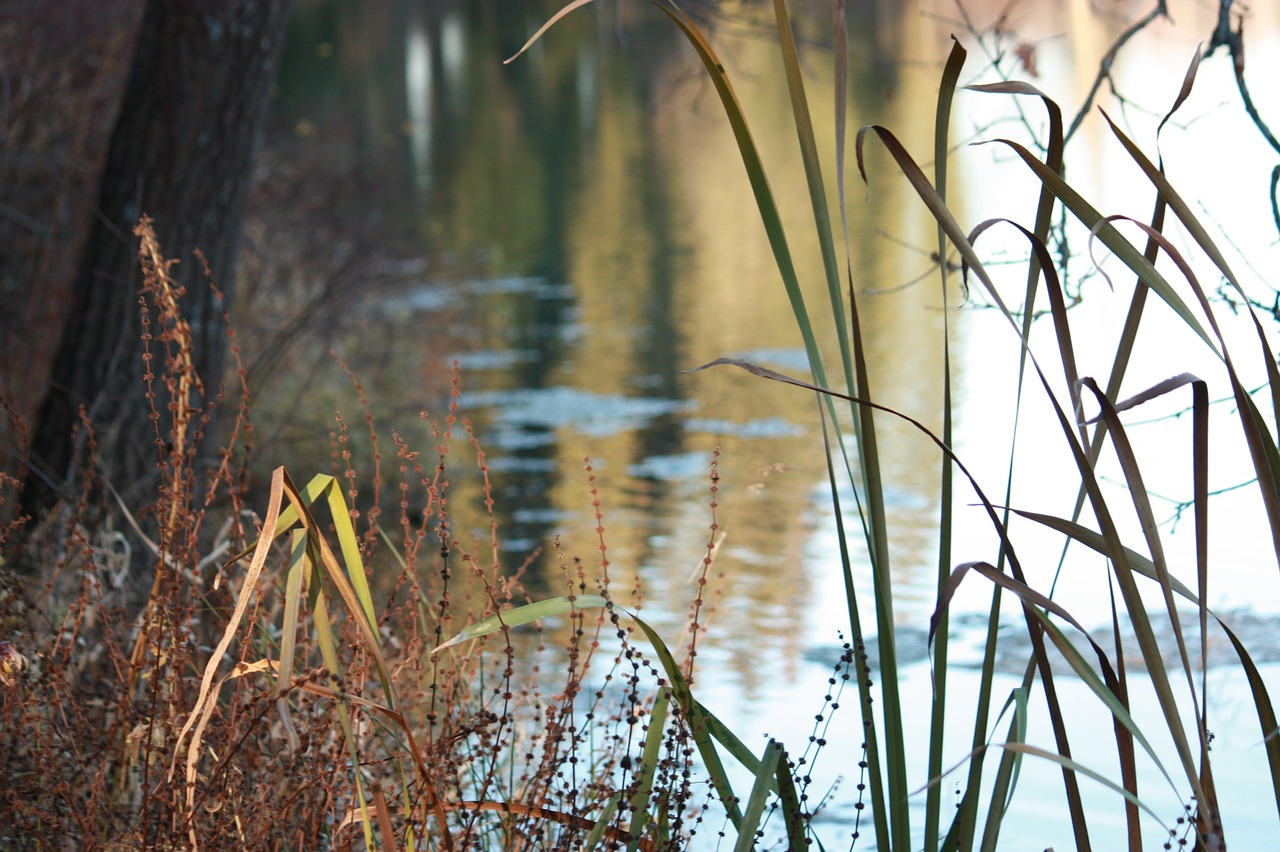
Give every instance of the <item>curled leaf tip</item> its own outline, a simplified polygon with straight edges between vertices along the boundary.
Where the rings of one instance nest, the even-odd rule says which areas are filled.
[[[502,64],[508,65],[528,50],[542,35],[561,19],[577,9],[590,3],[595,0],[574,0],[562,8],[537,30],[531,38],[512,56],[504,60]]]

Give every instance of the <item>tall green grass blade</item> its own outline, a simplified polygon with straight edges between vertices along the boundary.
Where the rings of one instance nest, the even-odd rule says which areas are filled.
[[[718,57],[696,25],[673,5],[658,3],[690,40],[702,61],[718,93],[732,129],[801,335],[816,384],[827,385],[821,356],[777,207],[744,115]],[[900,700],[897,694],[896,653],[893,641],[892,593],[881,482],[872,413],[864,408],[856,413],[862,480],[867,498],[866,513],[862,512],[861,497],[854,485],[873,569],[881,650],[881,668],[886,720],[900,718]],[[837,329],[845,328],[838,279],[834,273],[835,254],[831,242],[831,227],[811,123],[784,5],[779,1],[776,6],[794,112],[828,281],[828,289]],[[842,330],[839,336],[847,382],[866,395],[869,381],[862,349],[856,309],[851,292],[852,365],[855,376],[850,383],[850,334]],[[886,729],[886,747],[891,755],[889,775],[892,801],[905,801],[905,763],[901,731]],[[906,808],[890,808],[896,814],[893,832],[898,844],[910,842]],[[827,399],[831,426],[842,449],[844,444],[835,413]],[[885,810],[882,803],[876,809],[877,819]]]
[[[855,679],[858,690],[860,715],[863,725],[862,738],[867,766],[866,781],[870,789],[872,805],[872,817],[880,844],[886,843],[889,836],[883,772],[878,735],[879,728],[873,708],[871,672],[863,672],[861,661]],[[829,489],[832,501],[843,581],[846,599],[846,610],[850,620],[851,638],[856,647],[864,638],[849,546],[841,503],[840,490],[832,457],[832,449],[826,409],[819,402],[818,407],[821,421]]]
[[[1250,688],[1256,712],[1258,716],[1272,780],[1274,798],[1277,817],[1280,818],[1280,727],[1265,681],[1242,641],[1238,637],[1225,623],[1217,619],[1235,650],[1245,672]]]
[[[721,61],[703,33],[691,19],[671,3],[654,0],[659,8],[669,16],[686,37],[702,62],[719,97],[734,136],[771,248],[802,335],[803,343],[817,382],[825,386],[826,380],[821,358],[780,214],[756,146],[740,104]]]
[[[983,825],[983,835],[980,848],[985,852],[993,852],[996,848],[1005,815],[1011,803],[1020,767],[1021,754],[1011,750],[1005,750],[998,766],[988,807],[988,815]],[[1007,737],[1007,742],[1026,743],[1026,709],[1029,691],[1025,685],[1013,690],[1006,704],[1006,710],[1011,702],[1014,706]]]
[[[900,701],[895,684],[898,678],[888,534],[874,415],[869,408],[858,406],[853,415],[865,505],[851,471],[849,478],[871,565],[877,629],[882,651],[878,668],[881,682],[894,684],[890,703],[885,704],[884,725],[878,727],[872,704],[868,677],[858,677],[865,752],[868,765],[877,838],[888,838],[889,802],[902,802],[900,792],[906,778],[896,783],[890,767],[890,799],[886,799],[883,784],[886,766],[880,755],[879,730],[885,728],[889,767],[906,765],[895,745],[904,739],[900,729]],[[842,316],[835,319],[842,338],[850,336],[852,347],[854,383],[846,388],[850,395],[871,399],[870,379],[857,294],[854,286],[845,189],[846,103],[843,77],[836,88],[842,93],[836,104],[836,134],[837,180],[850,314],[846,325]],[[857,605],[850,554],[826,424],[824,419],[824,442],[846,590],[847,608],[853,638],[860,642],[864,637]],[[837,4],[835,16],[837,67],[846,67],[847,33],[842,4]],[[848,469],[849,461],[838,419],[831,408],[831,427]],[[840,305],[839,292],[831,291],[833,311]],[[895,824],[895,831],[910,815],[905,813]]]
[[[1134,290],[1110,369],[1106,391],[1109,398],[1114,398],[1118,395],[1127,372],[1150,289],[1139,274],[1135,282]],[[1088,444],[1088,455],[1090,459],[1098,459],[1107,434],[1107,424],[1099,420]],[[1151,220],[1151,230],[1158,232],[1162,231],[1167,206],[1162,199],[1157,198]],[[1159,250],[1159,242],[1149,236],[1142,256],[1152,265],[1156,262]],[[1082,485],[1078,490],[1075,505],[1071,516],[1073,521],[1079,519],[1087,498],[1086,492]],[[1055,589],[1066,560],[1068,541],[1064,545],[1051,589]]]
[[[1129,711],[1130,706],[1126,660],[1120,620],[1120,611],[1115,598],[1113,585],[1109,584],[1108,599],[1114,643],[1116,674],[1115,695],[1122,707]],[[1134,737],[1131,731],[1117,718],[1113,717],[1112,728],[1117,746],[1117,755],[1120,766],[1122,786],[1137,797],[1139,788]],[[1142,849],[1141,814],[1135,805],[1127,800],[1124,804],[1126,825],[1130,850]],[[1064,554],[1068,543],[1068,539],[1064,544]]]
[[[313,578],[309,584],[309,604],[312,615],[312,621],[325,666],[329,673],[330,684],[335,691],[340,688],[343,668],[338,655],[336,641],[322,584],[318,578]],[[361,817],[361,825],[366,845],[373,847],[372,824],[360,766],[360,757],[349,710],[344,702],[339,701],[337,708],[352,769],[353,782],[355,789],[357,810]],[[313,566],[320,564],[322,558],[318,552],[315,539],[304,530],[298,530],[299,535],[306,540],[306,565]],[[302,506],[290,506],[298,512],[298,519],[306,516]]]
[[[787,821],[786,827],[788,842],[788,849],[797,852],[808,849],[807,816],[802,809],[801,800],[796,791],[785,750],[780,743],[774,743],[779,753],[779,759],[775,773],[781,809]],[[821,851],[822,846],[819,841],[817,845]]]
[[[1196,717],[1203,719],[1199,709],[1199,692],[1196,688],[1191,665],[1172,589],[1168,581],[1170,576],[1152,507],[1135,455],[1117,411],[1091,378],[1085,378],[1083,383],[1098,399],[1104,410],[1103,417],[1110,422],[1113,444],[1119,458],[1132,503],[1138,516],[1143,535],[1159,575],[1160,586],[1193,702],[1197,705]],[[1208,404],[1207,388],[1203,382],[1187,374],[1160,384],[1149,398],[1162,394],[1188,383],[1192,385],[1194,398],[1193,403],[1194,435],[1193,440],[1193,481],[1198,485],[1207,475],[1205,457],[1196,458],[1194,446],[1204,443],[1207,448]]]
[[[653,628],[632,613],[626,613],[641,629],[649,640],[671,682],[674,694],[689,722],[699,754],[710,776],[718,797],[735,829],[741,825],[741,813],[736,796],[730,783],[711,736],[711,728],[708,724],[709,715],[692,697],[689,685],[676,661],[670,651]],[[611,604],[611,609],[626,612]]]
[[[841,282],[833,236],[833,230],[817,146],[794,37],[784,0],[773,0],[773,5],[788,88],[815,225],[830,300],[832,317],[836,328],[846,386],[852,392],[854,384],[849,335],[846,325]]]
[[[721,62],[703,33],[691,19],[671,3],[655,0],[656,4],[676,23],[698,54],[719,96],[732,131],[795,318],[815,382],[822,387],[827,385],[825,370],[779,211],[743,111]],[[869,413],[864,411],[855,422],[861,427],[859,457],[863,467],[864,487],[869,495],[878,495],[881,489],[874,435]],[[865,396],[868,381],[858,328],[856,305],[851,305],[855,381]],[[888,550],[883,534],[866,533],[873,567],[887,572]],[[869,529],[884,530],[883,514],[880,497],[871,496]],[[826,399],[838,445],[844,450],[844,441],[834,409]],[[855,500],[859,501],[859,516],[863,515],[860,495],[855,487]],[[863,516],[865,530],[869,521]]]
[[[582,847],[585,852],[593,852],[605,838],[606,832],[610,829],[618,810],[620,794],[610,796],[605,806],[596,818],[594,825],[583,840]]]
[[[336,479],[332,478],[326,488],[327,500],[336,537],[338,541],[345,571],[374,640],[378,640],[376,628],[377,622],[376,610],[360,550],[359,538],[355,530],[350,509]],[[384,683],[384,687],[388,687],[390,683]]]
[[[667,688],[659,688],[649,715],[648,725],[641,758],[641,768],[635,780],[635,792],[630,801],[629,811],[635,815],[630,828],[633,839],[628,847],[628,852],[636,852],[650,820],[649,807],[656,771],[660,761],[670,700]]]
[[[1023,82],[1005,81],[999,83],[965,87],[975,92],[1039,97],[1045,107],[1049,122],[1049,134],[1046,146],[1045,168],[1061,175],[1065,145],[1061,110],[1055,101],[1033,86]],[[1042,255],[1035,251],[1031,256],[1026,281],[1026,295],[1023,305],[1022,340],[1029,340],[1031,332],[1031,323],[1034,317],[1036,285],[1041,273],[1053,267],[1042,265]],[[1032,242],[1042,245],[1048,245],[1055,199],[1046,186],[1042,186],[1037,206]],[[1015,404],[1020,408],[1026,365],[1027,351],[1024,347],[1020,355]],[[1073,368],[1074,358],[1064,359],[1064,365]],[[1015,436],[1011,444],[1017,443],[1015,423]]]
[[[841,219],[841,234],[844,240],[846,260],[850,255],[845,187],[845,152],[847,125],[849,68],[848,63],[848,32],[845,0],[833,0],[832,6],[833,18],[833,66],[834,100],[833,106],[835,141],[836,175],[839,212]]]
[[[761,160],[742,109],[722,64],[706,37],[692,20],[671,3],[655,0],[656,4],[675,22],[695,49],[719,96],[732,131],[796,321],[815,382],[822,387],[828,385],[823,362],[780,215]],[[869,519],[864,515],[858,490],[854,491],[866,534],[873,568],[879,576],[888,572],[888,551],[883,532],[875,533],[866,530],[884,530],[883,506],[874,429],[869,412],[863,411],[855,421],[859,428],[859,459],[863,467],[863,483],[869,498]],[[855,380],[863,395],[867,393],[868,380],[858,327],[856,304],[851,304],[851,322]],[[846,464],[848,460],[838,419],[830,400],[826,400],[834,431]],[[835,293],[832,304],[839,304],[839,295]]]
[[[756,778],[748,798],[735,846],[735,852],[749,852],[755,848],[759,839],[757,835],[779,764],[782,748],[776,741],[770,740],[760,758]]]
[[[978,807],[986,756],[986,742],[994,689],[996,654],[999,635],[1002,589],[999,585],[992,585],[992,601],[987,614],[987,628],[980,671],[979,692],[971,741],[971,759],[963,794],[942,848],[950,850],[973,850],[978,818]]]
[[[753,775],[759,776],[759,761],[746,744],[703,705],[695,699],[694,703],[703,719],[708,733],[723,746],[728,753]]]
[[[1195,764],[1164,664],[1160,647],[1131,574],[1123,564],[1114,564],[1114,573],[1119,579],[1122,592],[1151,680],[1179,755],[1199,801],[1205,806],[1216,809],[1216,802],[1210,800],[1196,776]],[[1159,583],[1163,593],[1196,709],[1195,719],[1199,722],[1201,715],[1176,609],[1173,602],[1168,572],[1155,523],[1133,452],[1115,409],[1091,379],[1085,379],[1083,384],[1093,392],[1108,422],[1110,433],[1149,547]],[[1202,741],[1206,734],[1202,729],[1200,733]]]
[[[942,772],[945,735],[949,634],[948,618],[944,615],[934,633],[933,654],[934,688],[931,715],[927,778],[937,779]],[[955,38],[941,80],[935,118],[934,139],[935,187],[941,199],[946,202],[949,132],[954,92],[967,55],[964,49]],[[942,320],[942,417],[941,440],[949,447],[953,442],[952,384],[950,346],[950,298],[947,263],[941,261],[938,265],[943,309]],[[940,503],[937,587],[939,591],[945,584],[951,567],[954,484],[954,471],[950,460],[943,456],[940,462]],[[924,825],[925,849],[937,849],[941,830],[941,786],[934,784],[927,789]],[[939,225],[936,235],[938,256],[945,259],[948,250],[945,233]],[[980,720],[975,719],[975,731]]]

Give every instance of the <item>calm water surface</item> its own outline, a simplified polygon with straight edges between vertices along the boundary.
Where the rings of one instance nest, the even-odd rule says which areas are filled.
[[[646,616],[672,638],[679,634],[710,533],[710,463],[720,447],[715,607],[703,656],[702,698],[752,745],[763,732],[800,744],[809,735],[808,711],[797,714],[797,694],[819,700],[846,615],[815,405],[803,392],[728,369],[682,372],[718,357],[739,357],[803,377],[808,368],[720,103],[672,25],[644,4],[608,4],[573,15],[513,65],[501,65],[556,7],[537,3],[399,3],[362,6],[301,0],[274,116],[273,144],[292,150],[322,145],[337,167],[391,174],[384,196],[351,199],[351,216],[377,214],[427,260],[406,263],[360,304],[360,330],[330,341],[362,381],[381,422],[424,450],[434,444],[418,410],[442,417],[453,362],[462,369],[461,407],[488,452],[504,558],[514,566],[561,534],[569,551],[593,554],[595,525],[583,459],[590,457],[601,493],[615,588],[642,587]],[[882,400],[938,428],[944,313],[936,274],[912,283],[932,269],[930,220],[879,151],[869,153],[870,198],[855,173],[848,181],[853,272],[860,299],[875,389]],[[1253,262],[1241,275],[1269,293],[1256,274],[1277,261],[1265,190],[1272,159],[1241,117],[1224,57],[1204,67],[1199,91],[1161,138],[1170,173]],[[885,124],[927,162],[941,62],[959,25],[952,5],[853,4],[850,125]],[[883,422],[901,642],[914,658],[903,679],[910,711],[926,729],[931,676],[921,638],[933,606],[939,461],[927,442],[895,422]],[[825,302],[785,89],[773,42],[735,16],[714,37],[745,106],[787,221],[816,316]],[[959,451],[993,494],[1002,494],[1008,454],[1017,346],[996,312],[970,308],[950,313]],[[1013,25],[1035,53],[1036,82],[1075,114],[1102,53],[1124,26],[1075,4],[1028,4]],[[1189,8],[1141,39],[1115,70],[1127,103],[1102,102],[1146,146],[1213,19]],[[1266,557],[1262,515],[1241,491],[1215,503],[1217,539],[1213,602],[1260,618],[1280,612],[1275,566]],[[1275,817],[1250,817],[1262,776],[1262,745],[1236,668],[1213,671],[1218,765],[1251,767],[1218,779],[1237,844],[1274,836]],[[952,198],[965,224],[1001,214],[1030,222],[1036,189],[1007,153],[991,145],[955,151]],[[1104,208],[1146,217],[1152,198],[1095,115],[1072,142],[1069,175]],[[1032,402],[1025,407],[1014,503],[1041,511],[1070,514],[1072,471],[1047,414]],[[1086,301],[1077,312],[1083,373],[1105,369],[1129,297],[1125,280],[1112,292],[1081,255],[1071,266]],[[1052,768],[1026,765],[1007,848],[1070,847]],[[1220,381],[1213,364],[1156,319],[1132,372],[1132,391],[1186,369]],[[278,443],[324,434],[334,406],[359,407],[342,372],[320,352],[301,367],[327,408],[292,412]],[[961,93],[952,137],[962,142],[1028,133],[1009,98]],[[831,150],[831,62],[820,8],[800,23],[820,144]],[[1187,438],[1167,422],[1142,433],[1156,493],[1185,500],[1189,477],[1163,459],[1186,459]],[[1089,625],[1105,622],[1104,565],[1074,561],[1061,600]],[[956,562],[994,557],[992,540],[968,493],[960,493]],[[1249,72],[1260,81],[1279,74],[1275,12],[1254,10]],[[977,646],[990,591],[975,579],[957,601],[957,654]],[[1062,543],[1019,528],[1029,572],[1047,587]],[[1108,720],[1081,715],[1081,761],[1110,773]],[[857,753],[852,737],[833,730],[825,778],[847,772],[839,757]],[[825,831],[847,837],[854,780],[847,780]],[[971,58],[961,82],[990,81],[989,58],[970,37]],[[1239,482],[1241,459],[1215,458],[1214,488]],[[1098,786],[1100,820],[1122,821],[1120,801]],[[1278,659],[1265,618],[1257,629],[1260,658]],[[1019,248],[988,237],[978,249],[1012,260]],[[1257,92],[1263,113],[1280,117],[1275,91]],[[479,503],[476,486],[461,480],[455,501]],[[1092,704],[1079,682],[1067,681],[1067,701]],[[1161,813],[1176,814],[1177,798],[1151,791]],[[955,675],[956,707],[977,681]],[[968,4],[980,28],[997,13]],[[1018,291],[1023,268],[1009,266],[1010,294]],[[1018,103],[1038,130],[1038,104]],[[1040,813],[1040,790],[1055,811]]]

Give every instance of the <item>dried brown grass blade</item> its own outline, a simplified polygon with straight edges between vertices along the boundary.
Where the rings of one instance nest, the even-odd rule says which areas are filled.
[[[222,660],[239,628],[269,554],[284,497],[285,470],[282,466],[273,470],[267,511],[260,537],[234,609],[221,637],[205,668],[199,693],[187,719],[175,742],[173,760],[167,777],[172,780],[181,746],[188,733],[193,733],[186,754],[186,798],[188,809],[194,805],[195,785],[203,732],[214,710],[216,694],[213,683]]]

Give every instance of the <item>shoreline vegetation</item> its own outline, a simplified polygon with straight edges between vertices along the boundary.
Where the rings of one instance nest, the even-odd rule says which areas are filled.
[[[995,850],[1025,761],[1045,761],[1061,770],[1058,809],[1077,847],[1226,849],[1233,832],[1219,805],[1217,781],[1241,768],[1214,762],[1208,661],[1243,673],[1261,747],[1252,754],[1269,783],[1255,804],[1280,818],[1280,738],[1265,665],[1276,660],[1265,630],[1207,606],[1217,566],[1209,555],[1212,454],[1227,441],[1242,446],[1268,528],[1256,530],[1258,559],[1280,561],[1280,375],[1264,313],[1241,283],[1206,225],[1163,170],[1106,112],[1068,122],[1055,101],[1025,82],[967,86],[974,97],[1018,99],[1044,115],[1039,148],[992,138],[1038,185],[1033,222],[992,219],[964,227],[948,202],[951,113],[967,57],[957,40],[939,79],[932,151],[910,153],[891,129],[873,124],[848,133],[844,3],[834,2],[835,139],[818,138],[786,3],[773,0],[774,20],[806,182],[813,232],[827,282],[824,304],[807,302],[768,173],[730,75],[703,26],[672,2],[656,2],[696,53],[729,122],[808,357],[808,375],[787,375],[743,359],[721,358],[693,370],[743,370],[818,405],[844,585],[847,642],[825,655],[827,690],[802,697],[816,722],[806,741],[747,744],[699,694],[699,648],[709,620],[718,542],[719,453],[708,468],[707,534],[682,635],[665,635],[610,574],[606,504],[589,461],[583,471],[595,524],[590,558],[555,540],[543,555],[559,568],[552,588],[531,594],[522,568],[504,562],[485,452],[459,408],[459,375],[443,417],[423,412],[431,447],[380,432],[362,389],[362,424],[336,420],[331,473],[296,479],[254,448],[250,391],[234,333],[228,342],[237,383],[223,394],[203,391],[194,373],[192,333],[149,220],[137,227],[157,481],[148,505],[130,506],[94,470],[95,425],[83,415],[78,438],[86,448],[74,494],[46,518],[6,520],[0,544],[22,543],[0,572],[0,848],[189,849],[799,849]],[[951,331],[943,319],[940,409],[925,416],[882,405],[868,357],[843,191],[850,166],[867,182],[869,161],[890,165],[936,223],[936,272],[944,319],[959,289],[1002,317],[1019,354],[1013,395],[1048,404],[1076,473],[1058,486],[1076,500],[1073,514],[1054,516],[1019,505],[1017,470],[1003,482],[983,482],[955,449]],[[887,422],[906,423],[934,447],[943,490],[930,624],[900,623],[881,442]],[[1188,468],[1194,497],[1178,510],[1195,529],[1195,553],[1169,555],[1130,420],[1171,397],[1182,404],[1188,444],[1175,462]],[[1082,120],[1097,121],[1145,178],[1155,206],[1145,221],[1098,211],[1063,173],[1065,143]],[[1088,376],[1077,367],[1081,330],[1063,267],[1067,239],[1086,244],[1113,288],[1131,292],[1129,311],[1105,374]],[[1220,376],[1190,375],[1170,350],[1170,379],[1133,391],[1125,371],[1158,299],[1218,362]],[[1113,630],[1093,631],[1030,577],[1023,560],[1064,564],[1069,550],[1104,560]],[[1059,697],[1063,679],[1075,678],[1111,723],[1116,770],[1085,766],[1072,757],[1072,707]],[[977,588],[989,603],[978,665],[949,648],[952,602]],[[997,228],[1026,246],[1024,289],[1012,300],[977,247]],[[922,636],[933,679],[927,730],[912,728],[899,689]],[[978,560],[952,546],[963,505],[975,505],[992,533],[993,550]],[[854,821],[823,821],[834,792],[815,788],[813,766],[839,764]],[[1125,839],[1098,836],[1087,786],[1103,786],[1124,818]],[[449,488],[463,470],[480,480],[482,534]],[[211,465],[199,449],[214,406],[221,406],[229,437]],[[1058,534],[1062,552],[1035,553],[1020,544],[1029,525]],[[1202,57],[1196,54],[1161,129],[1191,93]],[[1246,314],[1250,336],[1236,340],[1218,324],[1227,311]],[[976,670],[976,696],[949,693],[948,675]],[[856,753],[835,752],[831,726],[858,730]],[[588,2],[577,0],[536,31],[521,53]],[[0,472],[0,499],[11,505],[23,472]],[[1033,713],[1049,721],[1049,741],[1027,739]],[[1240,36],[1228,26],[1211,46],[1238,50]],[[1124,31],[1109,59],[1156,13]],[[1002,692],[999,672],[1019,674],[1019,686]],[[259,496],[250,485],[270,467],[269,487]],[[7,569],[38,565],[38,583]],[[1135,691],[1154,694],[1138,716]],[[836,199],[822,169],[834,162]],[[925,740],[923,763],[907,760]]]

